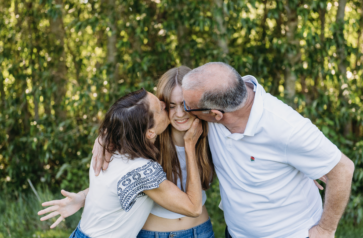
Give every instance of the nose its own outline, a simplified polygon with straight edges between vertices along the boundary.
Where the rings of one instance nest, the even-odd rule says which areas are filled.
[[[181,117],[185,115],[185,111],[183,107],[179,105],[176,110],[176,115],[177,117]]]

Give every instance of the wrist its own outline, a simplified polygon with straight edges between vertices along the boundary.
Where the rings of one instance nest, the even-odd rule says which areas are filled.
[[[185,139],[184,144],[185,148],[191,149],[195,149],[195,145],[192,141],[186,140]]]
[[[85,192],[86,191],[81,191],[77,193],[78,197],[80,200],[81,202],[82,200],[81,207],[84,207],[86,198],[87,196]]]
[[[324,224],[322,224],[319,222],[317,226],[321,229],[325,231],[326,232],[331,233],[335,233],[336,231],[336,229],[332,229],[331,227],[324,226]]]

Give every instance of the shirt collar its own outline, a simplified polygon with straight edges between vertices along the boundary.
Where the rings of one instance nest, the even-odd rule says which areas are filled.
[[[255,85],[254,89],[255,93],[254,101],[251,110],[244,134],[237,133],[231,134],[227,128],[224,129],[230,133],[225,133],[226,137],[236,140],[242,139],[245,136],[254,136],[256,132],[257,126],[262,116],[263,112],[263,94],[265,94],[266,93],[263,87],[260,85],[255,77],[250,75],[247,75],[241,78],[247,82],[251,82]]]
[[[254,136],[257,128],[257,126],[262,116],[263,112],[263,94],[265,94],[266,93],[263,87],[258,83],[256,78],[254,76],[248,75],[243,77],[244,80],[248,79],[249,80],[253,82],[256,86],[256,88],[254,100],[250,115],[247,124],[244,135],[249,136]]]

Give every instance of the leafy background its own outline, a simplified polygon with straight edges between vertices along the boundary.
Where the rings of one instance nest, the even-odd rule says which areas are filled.
[[[363,216],[363,126],[362,122],[363,78],[363,3],[359,0],[305,0],[258,0],[242,1],[220,0],[44,0],[0,0],[0,170],[1,202],[0,237],[26,237],[28,233],[36,237],[66,237],[70,229],[76,226],[79,215],[69,219],[56,231],[46,231],[49,224],[37,222],[36,211],[40,209],[39,201],[30,188],[28,180],[33,183],[42,201],[59,197],[60,188],[75,192],[87,186],[92,146],[96,136],[98,126],[106,111],[113,101],[125,94],[141,87],[154,91],[157,80],[167,70],[178,65],[186,65],[193,68],[210,61],[224,61],[236,68],[242,75],[253,74],[266,90],[293,107],[304,116],[310,118],[356,165],[350,201],[343,219],[342,233],[347,237],[354,237],[348,233],[360,226]],[[217,207],[220,198],[217,179],[208,193],[209,197],[207,204],[217,237],[223,237],[224,224],[223,215]]]

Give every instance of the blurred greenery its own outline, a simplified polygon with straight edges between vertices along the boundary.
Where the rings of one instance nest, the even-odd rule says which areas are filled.
[[[268,92],[289,104],[319,127],[326,136],[354,161],[356,168],[354,176],[351,197],[343,219],[347,227],[357,227],[363,221],[363,126],[362,122],[363,78],[363,4],[361,0],[285,0],[281,1],[265,0],[238,1],[224,0],[68,0],[0,0],[0,188],[7,205],[2,205],[2,212],[10,217],[12,209],[18,209],[17,202],[23,206],[22,221],[31,224],[38,216],[24,212],[35,212],[35,205],[26,205],[32,194],[27,180],[32,181],[36,187],[46,186],[50,194],[58,194],[61,188],[74,191],[87,187],[92,146],[97,134],[97,128],[107,109],[115,99],[142,86],[153,92],[159,76],[169,69],[183,64],[193,68],[210,61],[224,61],[236,68],[242,75],[253,74]],[[222,235],[224,228],[223,215],[217,206],[219,202],[218,185],[214,184],[210,190],[207,204],[216,232]],[[17,224],[17,218],[7,220],[1,215],[0,229],[3,236]],[[41,231],[46,228],[38,225],[24,225],[24,231],[33,231],[33,226]]]

